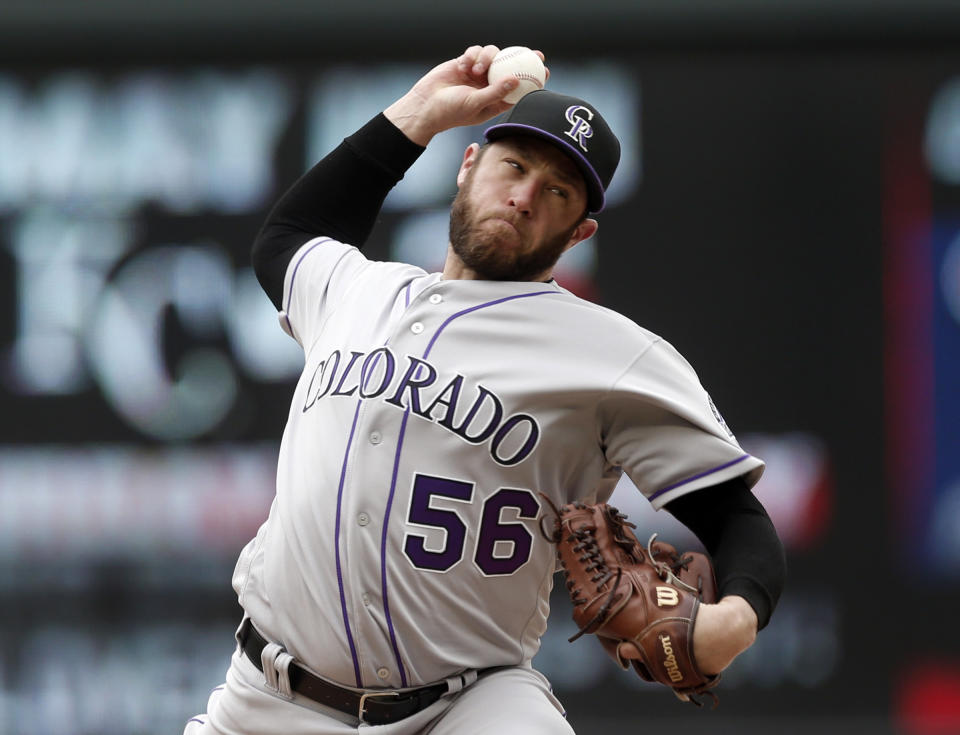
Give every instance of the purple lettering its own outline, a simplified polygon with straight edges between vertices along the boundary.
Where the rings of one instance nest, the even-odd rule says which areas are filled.
[[[467,441],[476,444],[482,443],[494,433],[503,415],[503,407],[496,395],[482,386],[478,386],[478,396],[471,407],[467,415],[458,427],[449,427],[457,434]],[[487,399],[491,401],[492,414],[486,426],[478,433],[472,436],[468,432],[472,423],[476,418]]]
[[[539,427],[533,417],[523,414],[519,414],[510,417],[497,431],[491,442],[491,455],[495,461],[502,465],[509,466],[519,463],[531,453],[539,438]],[[501,446],[513,429],[522,423],[528,424],[528,433],[526,439],[511,457],[504,458],[499,455]]]
[[[308,398],[313,390],[313,384],[319,372],[319,381],[321,386],[329,368],[329,378],[325,387],[318,389],[315,395],[303,407],[302,412],[305,412],[315,404],[317,400],[325,396],[330,390],[334,380],[340,359],[340,352],[336,349],[326,360],[322,361],[318,365],[314,372],[307,390]]]
[[[336,388],[331,394],[334,396],[350,396],[356,391],[358,386],[355,385],[347,391],[342,390],[351,370],[358,359],[364,353],[360,352],[352,351],[350,360],[343,372]]]
[[[436,370],[428,363],[412,356],[407,356],[410,364],[395,393],[387,402],[399,407],[404,407],[401,397],[405,391],[409,389],[409,403],[407,404],[412,411],[423,416],[420,404],[419,390],[434,383],[437,375]],[[422,367],[427,369],[427,375],[423,378],[418,378]]]
[[[395,360],[391,352],[384,346],[369,353],[362,366],[360,382],[361,386],[359,395],[363,398],[370,398],[379,396],[386,390],[393,378],[395,370]],[[371,390],[370,384],[380,361],[381,355],[384,359],[385,364],[379,385]]]
[[[450,381],[436,397],[425,410],[423,415],[432,420],[436,420],[432,415],[434,408],[441,406],[445,407],[443,418],[438,423],[448,429],[453,430],[453,420],[464,377],[458,374],[454,379]]]

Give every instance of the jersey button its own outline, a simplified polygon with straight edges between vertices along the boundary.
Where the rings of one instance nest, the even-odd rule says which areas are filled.
[[[376,673],[379,678],[383,680],[387,679],[390,675],[390,671],[385,667],[380,667]]]
[[[438,304],[442,302],[442,296],[439,294],[432,294],[429,298],[429,302],[432,304]]]
[[[364,606],[369,606],[371,603],[371,599],[369,594],[364,593],[362,596],[362,602]]]
[[[369,440],[371,444],[377,445],[382,442],[382,437],[381,433],[377,431],[373,431],[369,436]]]
[[[424,325],[419,322],[414,322],[410,328],[412,333],[417,334],[422,333],[424,329]]]
[[[369,524],[370,518],[368,514],[364,512],[360,512],[357,517],[357,521],[360,526],[365,526]]]

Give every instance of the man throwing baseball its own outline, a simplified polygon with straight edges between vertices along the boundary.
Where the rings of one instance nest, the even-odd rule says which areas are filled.
[[[783,548],[762,506],[750,491],[764,464],[742,450],[715,410],[691,367],[668,343],[618,314],[573,296],[550,276],[560,254],[592,235],[620,154],[618,140],[590,102],[544,90],[531,92],[514,105],[502,101],[518,81],[487,84],[487,69],[498,48],[476,46],[432,69],[402,97],[327,155],[278,201],[257,237],[252,255],[258,278],[279,312],[281,326],[304,349],[305,365],[294,394],[280,450],[276,496],[265,524],[242,552],[232,580],[244,612],[226,682],[212,694],[205,713],[188,722],[185,735],[338,735],[372,728],[387,735],[539,734],[572,732],[546,678],[530,666],[546,626],[558,549],[542,531],[560,506],[604,502],[624,471],[656,508],[667,508],[702,540],[715,565],[719,601],[701,605],[691,628],[691,655],[705,675],[716,675],[753,642],[777,605],[784,577]],[[385,197],[437,132],[479,123],[503,113],[462,157],[443,273],[427,273],[411,265],[370,261],[360,252]],[[643,655],[629,640],[616,648],[620,663]]]

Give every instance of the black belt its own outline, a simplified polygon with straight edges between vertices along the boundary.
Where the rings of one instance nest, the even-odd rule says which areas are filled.
[[[291,689],[296,692],[314,701],[355,717],[371,725],[389,724],[405,718],[431,705],[448,691],[447,683],[442,683],[402,692],[387,691],[359,692],[337,686],[316,676],[295,662],[291,662],[288,671]],[[254,665],[262,672],[263,668],[261,654],[268,641],[254,628],[248,617],[241,627],[238,637],[242,650]]]

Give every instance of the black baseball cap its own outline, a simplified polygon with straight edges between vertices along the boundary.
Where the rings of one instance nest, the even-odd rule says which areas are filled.
[[[488,141],[514,135],[530,135],[546,141],[556,146],[573,159],[585,180],[588,196],[588,211],[596,213],[604,208],[605,192],[612,179],[620,158],[620,143],[596,108],[581,99],[547,90],[536,90],[525,95],[508,111],[483,133]]]

